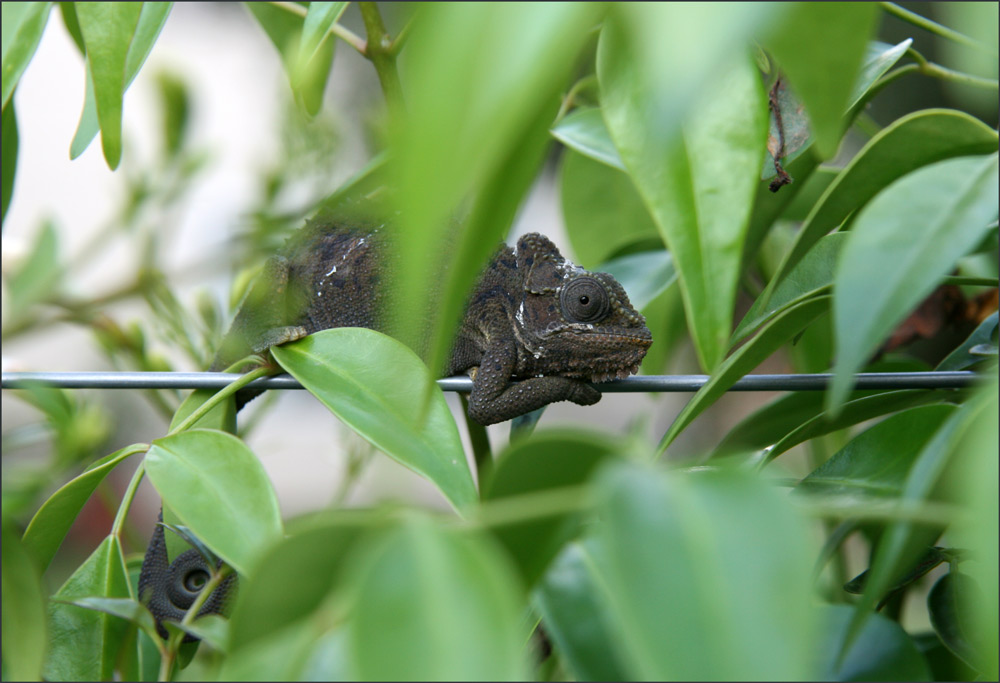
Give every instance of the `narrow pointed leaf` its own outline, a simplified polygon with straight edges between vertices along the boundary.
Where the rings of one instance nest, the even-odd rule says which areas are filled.
[[[322,331],[294,343],[272,348],[271,352],[280,365],[297,379],[341,420],[364,438],[398,462],[429,479],[458,510],[465,510],[478,499],[455,422],[441,392],[426,367],[410,349],[390,337],[374,331],[360,328],[339,328]],[[433,389],[426,413],[421,409],[420,391],[429,384]]]
[[[146,457],[145,464],[149,478],[168,506],[187,527],[238,572],[245,574],[259,550],[282,536],[282,524],[275,491],[262,465],[245,444],[234,436],[220,431],[199,429],[182,432],[154,441]]]
[[[996,220],[998,201],[998,167],[996,154],[986,157],[962,157],[940,162],[916,171],[893,184],[873,200],[858,216],[837,265],[834,283],[834,320],[837,360],[827,398],[828,409],[835,411],[842,403],[852,384],[852,376],[893,330],[934,288],[954,267],[958,259],[973,249],[990,230],[990,222]]]
[[[5,111],[9,101],[24,70],[33,57],[45,28],[51,8],[52,2],[9,2],[2,5],[2,106]]]
[[[16,113],[14,103],[11,102],[2,109],[2,151],[2,176],[0,176],[0,183],[2,183],[2,195],[0,195],[0,222],[4,218],[12,197],[17,165],[19,138]]]

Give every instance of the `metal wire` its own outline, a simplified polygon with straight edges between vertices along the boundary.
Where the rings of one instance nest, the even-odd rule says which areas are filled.
[[[220,389],[234,380],[234,374],[216,372],[2,372],[2,389],[19,389],[33,384],[68,389],[94,388],[102,389]],[[949,372],[865,373],[855,375],[855,390],[928,389],[958,389],[973,386],[983,377],[973,372]],[[710,380],[708,375],[662,375],[658,376],[637,376],[600,384],[601,392],[629,393],[636,392],[696,392]],[[817,374],[745,375],[727,391],[824,391],[833,377],[831,373]],[[259,379],[248,385],[247,389],[303,389],[298,381],[287,375]],[[469,377],[458,376],[436,380],[442,391],[466,393],[471,391],[473,381]]]

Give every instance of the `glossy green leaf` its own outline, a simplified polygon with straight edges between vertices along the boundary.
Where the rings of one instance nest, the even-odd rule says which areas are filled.
[[[9,2],[2,5],[2,105],[5,110],[20,78],[34,54],[46,26],[52,2],[29,2],[17,3]]]
[[[241,574],[246,574],[257,551],[281,537],[282,527],[276,494],[270,480],[256,456],[235,436],[220,431],[199,429],[182,432],[154,441],[145,459],[146,470],[150,480],[165,502],[185,525],[214,551]]]
[[[631,304],[638,310],[648,309],[651,303],[676,282],[677,276],[670,253],[664,250],[633,253],[604,262],[598,269],[613,275],[626,290]]]
[[[856,81],[853,86],[848,100],[849,104],[847,108],[852,109],[858,104],[878,81],[909,49],[913,42],[913,38],[908,38],[897,44],[891,45],[877,41],[870,42],[866,49],[866,54]]]
[[[375,519],[357,512],[337,510],[322,513],[290,523],[287,537],[271,546],[261,554],[249,579],[241,583],[231,619],[231,636],[235,653],[258,647],[259,639],[272,636],[287,626],[310,615],[320,607],[323,599],[339,582],[348,556],[363,533],[374,526]]]
[[[758,181],[767,127],[766,99],[755,67],[750,60],[739,60],[717,75],[684,122],[682,134],[650,127],[655,121],[650,115],[660,94],[651,90],[630,65],[632,46],[613,21],[603,28],[598,51],[598,74],[601,84],[603,108],[608,127],[625,164],[671,252],[677,270],[689,327],[702,367],[713,372],[724,357],[730,330],[750,206]]]
[[[850,389],[853,375],[899,323],[915,308],[954,267],[957,260],[976,246],[987,234],[990,222],[996,219],[998,200],[998,164],[996,154],[986,157],[962,157],[936,163],[912,173],[887,188],[860,212],[841,253],[834,279],[834,322],[837,359],[827,397],[828,409],[837,410]]]
[[[629,681],[630,674],[616,646],[619,627],[613,620],[614,616],[606,604],[607,577],[601,573],[594,555],[593,538],[582,542],[572,542],[566,545],[539,582],[533,594],[533,603],[539,611],[546,632],[574,678],[583,681]]]
[[[430,480],[459,511],[467,510],[478,498],[455,422],[443,396],[426,367],[412,351],[395,339],[371,330],[359,328],[336,328],[322,331],[294,343],[272,348],[271,352],[280,365],[297,379],[341,420],[373,445],[400,463]],[[420,399],[421,387],[432,386],[431,400],[424,411]]]
[[[484,503],[525,494],[552,491],[585,483],[597,466],[620,450],[619,445],[599,434],[554,431],[539,433],[512,445],[499,456],[490,477],[481,487]],[[526,586],[533,586],[562,546],[572,535],[578,526],[576,515],[564,511],[554,514],[539,514],[514,523],[491,525],[491,530],[516,563]],[[523,510],[530,510],[530,504],[525,503]]]
[[[660,441],[657,451],[661,455],[674,439],[703,411],[718,399],[740,378],[750,372],[775,351],[818,317],[829,310],[830,296],[818,296],[799,303],[784,311],[763,327],[759,333],[730,356],[709,379],[707,383],[696,393],[676,418]]]
[[[128,622],[108,614],[68,604],[52,601],[48,608],[49,647],[43,672],[45,680],[111,680],[125,634],[129,627]],[[108,536],[89,557],[66,581],[53,597],[67,601],[87,597],[130,598],[124,559],[119,541],[115,536]]]
[[[813,667],[812,656],[819,642],[820,626],[809,578],[814,549],[807,524],[782,493],[749,474],[732,471],[681,473],[622,463],[606,468],[597,479],[600,551],[607,568],[609,600],[620,619],[621,637],[632,679],[673,680],[810,680]]]
[[[940,402],[954,397],[953,393],[928,390],[897,390],[858,398],[845,402],[843,409],[835,415],[823,411],[784,436],[768,452],[764,462],[768,462],[801,443],[877,417],[914,407]]]
[[[600,108],[591,107],[576,109],[560,120],[551,130],[552,136],[577,153],[623,172],[625,167],[609,134]]]
[[[121,92],[122,97],[139,72],[155,43],[172,7],[173,2],[144,2],[132,4],[141,4],[141,11],[132,33],[127,36],[124,48],[128,51],[125,57],[123,86]],[[86,76],[84,105],[79,123],[71,145],[70,154],[71,159],[75,159],[85,151],[100,129],[96,95],[92,70],[88,65]],[[78,22],[83,3],[74,3],[76,9],[73,15]],[[117,39],[124,37],[116,35]]]
[[[949,498],[961,504],[965,512],[949,532],[957,546],[970,550],[971,560],[961,564],[962,572],[969,575],[982,592],[982,597],[961,605],[969,616],[972,631],[982,638],[983,664],[980,674],[983,681],[997,678],[998,654],[998,587],[1000,583],[998,568],[998,547],[1000,515],[997,491],[999,415],[997,378],[995,373],[991,381],[980,390],[981,409],[970,420],[968,430],[956,447],[955,476],[949,480]]]
[[[996,311],[980,323],[970,336],[958,347],[953,351],[937,366],[936,371],[953,371],[964,370],[984,360],[984,356],[971,353],[971,349],[980,345],[997,345],[997,332],[1000,319]]]
[[[148,447],[144,444],[135,444],[115,452],[97,461],[81,474],[65,484],[49,497],[35,513],[24,534],[24,543],[32,552],[42,570],[47,568],[84,505],[99,485],[112,470],[131,455],[142,452]]]
[[[413,516],[382,536],[355,570],[354,605],[348,622],[347,655],[358,680],[520,680],[527,676],[524,648],[526,633],[521,619],[525,601],[508,560],[486,537],[449,531],[425,518]]]
[[[395,119],[391,134],[393,186],[399,188],[400,231],[395,246],[400,256],[399,282],[406,282],[393,306],[401,337],[415,347],[423,329],[430,328],[425,356],[434,374],[443,368],[451,347],[454,321],[460,318],[467,295],[482,268],[510,226],[517,209],[538,172],[551,137],[547,131],[558,109],[558,95],[568,78],[577,53],[604,7],[586,3],[431,3],[420,7],[405,52],[408,77],[406,115]],[[456,229],[455,215],[469,215],[461,229]]]
[[[155,624],[153,616],[147,608],[136,600],[131,598],[89,596],[72,599],[65,601],[69,604],[115,616],[134,623],[144,630],[151,637],[157,637]]]
[[[943,423],[957,408],[951,405],[933,405],[913,408],[888,417],[855,437],[843,448],[803,479],[796,490],[804,494],[873,496],[878,497],[896,497],[901,494],[904,481],[920,450]]]
[[[825,605],[823,609],[826,619],[827,638],[818,653],[820,661],[820,673],[815,680],[838,681],[921,681],[932,680],[926,661],[909,634],[897,623],[880,614],[872,614],[858,638],[846,653],[841,655],[853,611],[848,605]]]
[[[2,177],[0,177],[0,184],[2,184],[2,195],[0,195],[0,223],[5,216],[12,197],[17,165],[19,138],[16,113],[14,103],[11,102],[2,109],[2,148],[0,152],[2,156]]]
[[[889,184],[914,170],[944,159],[973,154],[987,154],[996,149],[998,142],[997,133],[972,116],[952,110],[928,109],[903,116],[871,139],[843,170],[818,201],[802,227],[793,246],[782,261],[761,298],[765,300],[821,237],[841,224],[852,211],[857,211]]]
[[[996,410],[996,392],[986,391],[977,395],[952,413],[920,451],[909,470],[899,498],[902,505],[917,505],[928,499],[947,467],[957,446],[969,433],[970,428],[982,422],[991,421]],[[907,521],[896,521],[887,526],[874,549],[872,562],[864,593],[857,605],[846,642],[850,645],[877,602],[933,540],[940,530],[929,529]]]
[[[317,646],[317,642],[324,634],[324,626],[315,620],[306,619],[294,622],[274,632],[270,637],[256,641],[254,646],[238,650],[226,657],[219,672],[219,680],[240,681],[353,680],[357,678],[342,673],[338,676],[324,670],[317,677],[307,678],[305,673]]]
[[[820,155],[824,158],[833,157],[839,146],[844,127],[843,114],[848,108],[870,37],[876,26],[879,10],[877,5],[866,3],[823,3],[797,2],[789,7],[785,17],[764,41],[765,46],[779,63],[782,72],[802,101],[809,116]]]
[[[216,429],[231,433],[236,433],[236,413],[234,399],[230,398],[213,408],[195,423],[191,428]],[[216,390],[201,389],[193,391],[179,406],[171,420],[168,431],[173,430],[209,399],[216,394]]]
[[[657,228],[629,176],[617,170],[568,149],[563,156],[559,182],[563,216],[574,255],[580,265],[591,269],[612,257],[618,250],[635,242],[650,241],[657,244],[660,240]]]
[[[315,56],[330,29],[337,21],[347,6],[349,2],[310,2],[303,24],[299,55],[299,64],[308,64]]]
[[[47,639],[45,619],[45,610],[39,573],[36,561],[22,544],[17,531],[7,520],[5,515],[2,537],[2,624],[3,628],[2,651],[4,680],[40,680]]]
[[[835,233],[821,239],[794,268],[769,297],[761,296],[757,298],[732,335],[731,344],[735,344],[742,340],[779,311],[813,296],[827,293],[832,284],[836,262],[847,237],[847,233]]]
[[[116,169],[121,159],[122,104],[125,87],[125,71],[128,52],[142,9],[142,2],[78,2],[76,9],[81,30],[87,49],[87,66],[93,80],[97,117],[102,134],[102,147],[105,159],[112,170]]]

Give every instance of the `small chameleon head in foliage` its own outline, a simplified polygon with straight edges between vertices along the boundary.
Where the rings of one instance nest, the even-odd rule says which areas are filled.
[[[635,373],[652,342],[652,336],[642,315],[633,308],[623,287],[610,274],[590,272],[565,259],[549,239],[535,232],[520,238],[517,247],[517,271],[523,274],[523,287],[516,305],[516,336],[521,346],[528,352],[526,374],[554,374],[596,382],[621,379]]]

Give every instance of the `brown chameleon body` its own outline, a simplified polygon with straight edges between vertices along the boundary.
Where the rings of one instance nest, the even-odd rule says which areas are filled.
[[[653,340],[642,316],[632,308],[623,287],[610,275],[585,271],[564,258],[550,240],[536,233],[521,237],[516,248],[500,247],[479,277],[458,327],[445,375],[467,372],[474,380],[469,402],[469,417],[485,425],[507,420],[563,399],[587,406],[598,401],[602,394],[590,384],[634,374]],[[353,326],[391,332],[393,323],[388,318],[390,250],[385,247],[386,232],[373,226],[353,227],[313,222],[290,239],[282,253],[270,259],[242,305],[211,367],[221,371],[244,357],[326,328]],[[168,563],[162,527],[157,527],[142,566],[139,596],[150,608],[163,635],[162,619],[180,621],[191,600],[185,587],[195,575],[207,573],[203,560],[190,550]],[[223,611],[237,580],[233,579],[215,591],[200,614]],[[244,392],[236,395],[238,408],[261,392]]]

